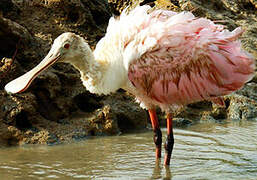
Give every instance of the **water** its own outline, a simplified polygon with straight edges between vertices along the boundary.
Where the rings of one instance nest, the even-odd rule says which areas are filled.
[[[159,163],[155,163],[154,146],[152,140],[152,132],[135,133],[126,135],[109,137],[93,137],[84,141],[64,145],[50,146],[28,146],[0,149],[0,180],[23,179],[117,179],[134,179],[138,180],[145,179],[227,179],[257,179],[257,121],[231,121],[223,123],[202,123],[182,129],[175,129],[175,145],[172,158],[171,166],[167,169],[162,165],[163,161]],[[164,135],[166,129],[162,129]]]

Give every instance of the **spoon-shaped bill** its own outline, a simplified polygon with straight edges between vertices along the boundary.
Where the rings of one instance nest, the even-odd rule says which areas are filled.
[[[34,68],[23,75],[19,77],[8,83],[5,87],[5,91],[13,94],[22,92],[26,90],[34,79],[43,71],[53,64],[60,58],[60,54],[52,55],[54,54],[49,52],[49,54],[35,67]]]

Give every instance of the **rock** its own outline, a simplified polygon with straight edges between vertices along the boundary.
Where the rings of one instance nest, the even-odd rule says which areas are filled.
[[[253,100],[257,101],[257,83],[251,82],[249,83],[247,83],[243,88],[238,91],[237,90],[237,94],[239,94],[249,98]]]
[[[227,118],[231,119],[240,120],[257,120],[257,101],[255,100],[253,100],[241,95],[232,95],[230,99],[230,104],[228,108]]]
[[[103,102],[105,105],[109,105],[112,109],[114,113],[116,118],[117,124],[121,132],[128,132],[132,130],[142,129],[146,128],[148,122],[147,121],[147,112],[138,106],[137,102],[136,104],[133,97],[132,99],[129,95],[119,92],[118,91],[115,95],[107,97]]]
[[[18,144],[19,140],[14,133],[10,132],[9,127],[9,126],[5,124],[0,121],[0,147],[2,147],[16,145]]]
[[[87,127],[89,135],[116,135],[120,133],[120,130],[117,123],[117,117],[115,113],[113,112],[112,108],[108,105],[107,105],[102,108],[96,111],[96,115],[93,116],[87,120],[86,120],[88,123],[88,127]]]
[[[17,61],[10,58],[8,58],[4,57],[0,62],[0,89],[3,89],[6,84],[13,79],[12,76],[17,76],[23,73],[23,70],[20,65]],[[13,75],[10,75],[11,74]]]
[[[192,120],[190,120],[186,118],[175,118],[174,117],[173,122],[174,127],[177,127],[182,128],[180,127],[185,127],[189,126],[193,124]]]
[[[125,8],[129,7],[133,7],[135,3],[135,1],[134,0],[130,1],[126,0],[108,0],[109,5],[111,10],[113,14],[118,16]],[[140,2],[136,2],[137,5]]]
[[[145,129],[147,125],[147,113],[142,109],[134,101],[130,96],[125,95],[119,92],[113,95],[105,97],[102,100],[99,96],[91,99],[86,96],[80,96],[83,100],[83,102],[87,102],[87,107],[80,107],[80,110],[84,111],[84,113],[93,114],[88,118],[80,117],[85,119],[86,123],[88,134],[93,135],[111,135],[123,133],[141,129]],[[95,99],[98,100],[100,101],[95,101]]]
[[[18,8],[12,1],[13,0],[1,0],[0,3],[0,16],[5,16],[7,14],[11,14],[9,15],[16,16],[14,15],[19,13],[19,9]]]
[[[1,58],[6,57],[11,57],[16,56],[18,46],[27,45],[31,44],[33,38],[27,30],[27,29],[17,23],[5,18],[0,16],[0,52]]]

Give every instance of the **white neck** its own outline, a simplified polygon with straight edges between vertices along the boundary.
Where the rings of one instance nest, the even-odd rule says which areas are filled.
[[[106,61],[96,60],[93,53],[90,48],[86,50],[87,53],[82,56],[76,58],[76,60],[71,62],[71,63],[74,67],[80,71],[81,77],[83,84],[91,93],[100,94],[109,94],[116,91],[123,86],[124,82],[124,72],[120,66],[120,65]]]

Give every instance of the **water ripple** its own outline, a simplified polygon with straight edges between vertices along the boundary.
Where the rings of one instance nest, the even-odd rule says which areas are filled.
[[[257,145],[256,136],[257,122],[230,122],[222,124],[210,124],[206,123],[196,125],[183,129],[175,129],[175,144],[170,168],[166,168],[162,166],[163,160],[155,162],[154,150],[154,146],[152,138],[153,132],[140,133],[118,136],[98,138],[92,138],[82,142],[72,144],[55,146],[48,147],[44,146],[29,146],[14,148],[8,148],[0,149],[0,179],[141,179],[243,179],[256,179],[257,169]],[[165,138],[165,131],[163,133]]]

